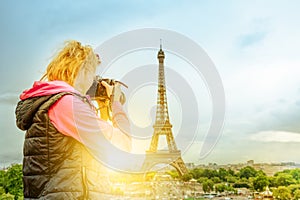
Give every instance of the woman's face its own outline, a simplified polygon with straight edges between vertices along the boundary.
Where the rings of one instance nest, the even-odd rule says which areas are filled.
[[[96,69],[92,70],[85,70],[87,71],[86,74],[85,81],[86,85],[84,93],[85,95],[86,93],[91,86],[96,75]]]
[[[75,81],[74,88],[82,94],[85,95],[88,90],[91,86],[93,82],[95,76],[96,70],[97,69],[91,70],[93,69],[86,69],[82,68],[78,73],[77,77]]]
[[[74,84],[74,88],[82,94],[85,95],[88,90],[91,86],[93,82],[94,78],[96,75],[96,66],[94,67],[89,66],[91,67],[84,67],[79,70],[81,71],[79,71]],[[98,66],[100,63],[99,54],[94,54],[97,58]]]

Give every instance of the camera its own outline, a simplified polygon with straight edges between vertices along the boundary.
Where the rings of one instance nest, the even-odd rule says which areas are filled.
[[[110,85],[114,87],[117,82],[127,88],[128,86],[125,84],[119,81],[112,79],[107,78],[103,78],[97,75],[94,79],[94,80],[91,86],[88,90],[86,94],[90,96],[92,100],[96,101],[98,105],[98,110],[100,110],[101,118],[105,120],[111,120],[111,100],[110,96],[108,96],[106,89],[102,84],[101,82],[104,81]],[[121,104],[124,104],[126,100],[125,94],[122,92],[119,100]]]

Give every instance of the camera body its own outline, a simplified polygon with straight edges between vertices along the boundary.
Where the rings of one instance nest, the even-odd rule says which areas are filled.
[[[108,96],[106,89],[102,84],[101,82],[104,81],[110,85],[114,87],[116,83],[119,83],[124,86],[126,87],[128,86],[119,81],[112,79],[107,78],[103,78],[97,75],[94,79],[94,80],[91,86],[88,90],[86,94],[90,96],[92,100],[96,101],[98,105],[98,110],[100,110],[101,118],[105,120],[111,120],[111,100],[110,96]],[[123,92],[122,93],[119,100],[121,104],[124,104],[126,100],[125,95]]]
[[[106,99],[110,99],[110,97],[108,97],[108,93],[107,95],[106,88],[100,83],[103,81],[107,82],[110,85],[114,85],[112,79],[108,79],[106,78],[104,79],[98,76],[96,76],[91,86],[87,92],[86,95],[88,95],[93,99],[97,98],[98,99],[101,101],[105,101]]]
[[[106,89],[102,84],[101,82],[104,81],[110,85],[113,86],[117,83],[119,83],[124,86],[126,87],[128,86],[119,81],[112,79],[107,78],[103,78],[97,75],[94,79],[92,86],[89,89],[86,94],[87,95],[88,95],[93,99],[97,99],[101,101],[111,100],[107,93]],[[125,103],[125,95],[122,91],[122,93],[121,97],[119,101],[123,104]]]

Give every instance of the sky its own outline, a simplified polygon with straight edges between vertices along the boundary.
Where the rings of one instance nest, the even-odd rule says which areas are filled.
[[[147,28],[155,28],[172,31],[185,36],[199,45],[211,59],[222,81],[226,100],[226,115],[223,129],[213,149],[204,157],[200,157],[200,152],[211,121],[212,111],[211,95],[203,79],[192,84],[192,72],[187,71],[191,64],[169,51],[165,50],[166,83],[174,86],[181,79],[195,96],[197,109],[188,116],[184,115],[187,109],[193,109],[192,104],[186,101],[181,101],[189,89],[179,95],[176,89],[169,87],[167,91],[170,117],[177,145],[181,149],[184,161],[199,164],[216,163],[220,164],[245,162],[250,159],[259,162],[300,162],[299,152],[300,148],[300,60],[300,24],[299,1],[268,0],[262,1],[219,1],[215,0],[183,1],[172,0],[160,1],[136,1],[132,0],[122,1],[75,0],[49,1],[27,0],[28,1],[2,0],[0,9],[1,43],[0,66],[0,128],[1,132],[0,149],[0,165],[5,166],[22,162],[22,149],[25,133],[16,127],[14,113],[19,94],[41,77],[51,58],[64,41],[74,39],[90,45],[95,48],[117,35],[130,31]],[[153,84],[144,85],[131,93],[123,91],[128,95],[126,109],[132,123],[136,129],[135,136],[142,130],[151,138],[152,131],[151,127],[155,116],[156,90],[154,80]],[[145,80],[145,72],[139,72],[135,66],[152,67],[149,76],[156,80],[158,41],[156,49],[142,49],[121,56],[105,71],[104,75],[118,79],[131,81],[132,76],[125,77],[124,73],[135,71],[137,80]],[[137,153],[143,152],[149,147],[149,139],[139,142],[137,138],[132,149]],[[184,132],[195,131],[193,139],[188,146],[183,142]],[[183,88],[185,84],[179,84],[178,91]],[[197,124],[197,131],[189,130]]]

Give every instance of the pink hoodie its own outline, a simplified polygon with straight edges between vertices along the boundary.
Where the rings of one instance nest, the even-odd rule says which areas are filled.
[[[129,122],[119,102],[112,103],[113,121],[114,126],[107,122],[100,119],[92,108],[86,103],[85,103],[80,99],[71,95],[65,95],[50,107],[48,112],[50,120],[57,130],[63,134],[74,138],[88,147],[92,149],[97,148],[98,144],[101,139],[100,135],[104,135],[106,139],[110,140],[113,144],[124,150],[129,151],[131,148],[131,138],[129,132],[130,131]],[[63,92],[71,92],[81,94],[64,81],[52,81],[46,82],[36,81],[30,89],[26,90],[20,95],[20,99],[24,100],[28,98],[55,94]]]

